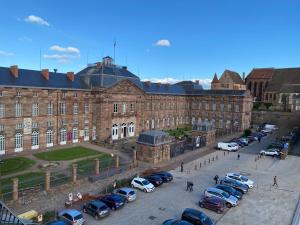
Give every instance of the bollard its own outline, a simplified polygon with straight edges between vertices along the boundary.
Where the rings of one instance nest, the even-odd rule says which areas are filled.
[[[218,155],[216,155],[216,160],[218,160]]]
[[[214,161],[214,157],[213,155],[212,161]]]
[[[209,157],[208,163],[210,164],[210,159]]]
[[[98,175],[99,175],[100,171],[100,162],[98,158],[96,158],[95,161],[95,174]]]
[[[48,191],[50,190],[50,185],[51,173],[48,169],[48,171],[46,171],[45,178],[45,190]]]
[[[231,151],[227,151],[228,156],[230,152]]]
[[[206,160],[204,160],[204,166],[206,166]]]
[[[133,167],[137,166],[137,151],[135,150],[133,150]]]
[[[226,154],[224,150],[223,154],[224,153],[224,156],[227,156],[225,154]]]
[[[76,183],[77,179],[77,164],[73,164],[72,167],[72,179],[73,183]]]
[[[199,168],[201,168],[201,163],[200,161]]]
[[[197,170],[197,165],[196,163],[194,169]]]
[[[18,201],[18,190],[19,180],[18,178],[14,178],[12,179],[13,183],[13,201],[16,202]]]
[[[119,157],[120,156],[116,155],[115,162],[115,167],[118,168],[119,168]]]

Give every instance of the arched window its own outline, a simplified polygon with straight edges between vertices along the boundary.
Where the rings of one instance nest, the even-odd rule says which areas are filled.
[[[118,138],[118,125],[116,124],[115,123],[112,127],[112,140],[117,140]]]
[[[5,137],[2,135],[0,135],[0,155],[6,154],[5,153]]]
[[[53,147],[53,131],[51,130],[47,130],[46,137],[46,146],[49,147]]]
[[[38,131],[34,131],[33,130],[31,139],[32,147],[30,148],[34,149],[38,149],[39,147],[39,133]]]
[[[21,133],[17,133],[15,136],[15,152],[18,152],[23,151],[23,135]]]
[[[72,131],[72,139],[73,143],[78,143],[78,128],[76,127],[74,127]]]
[[[60,144],[62,145],[66,144],[67,138],[67,132],[65,128],[62,128],[60,131]]]
[[[128,132],[129,137],[135,136],[134,135],[134,123],[130,123],[129,125]]]

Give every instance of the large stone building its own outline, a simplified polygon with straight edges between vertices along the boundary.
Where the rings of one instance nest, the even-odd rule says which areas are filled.
[[[203,90],[201,85],[190,81],[186,81],[175,84],[166,84],[143,82],[125,67],[115,66],[111,57],[105,57],[102,62],[93,64],[76,74],[70,72],[66,74],[49,72],[48,70],[37,71],[20,69],[16,66],[8,68],[0,66],[0,153],[4,154],[32,150],[44,149],[59,145],[64,145],[92,140],[106,140],[113,141],[129,137],[137,136],[140,132],[153,129],[160,130],[170,129],[201,121],[210,121],[218,132],[240,131],[250,126],[252,98],[249,92],[244,90]]]
[[[245,83],[238,73],[230,70],[225,70],[221,76],[219,80],[216,73],[211,83],[211,89],[216,90],[227,90],[225,89],[234,90],[246,90],[246,86]]]

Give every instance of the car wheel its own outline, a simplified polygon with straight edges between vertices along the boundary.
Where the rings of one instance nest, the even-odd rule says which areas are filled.
[[[100,219],[98,214],[96,214],[94,218],[97,220],[99,220]]]
[[[229,209],[230,208],[233,206],[231,204],[227,202],[226,205]]]
[[[112,210],[115,211],[116,209],[115,205],[114,207],[113,205]]]
[[[147,191],[144,187],[143,191],[146,193],[147,193]]]
[[[203,203],[199,203],[199,205],[201,208],[205,208],[204,207]]]
[[[87,212],[86,208],[83,208],[83,212],[86,213],[87,213]]]

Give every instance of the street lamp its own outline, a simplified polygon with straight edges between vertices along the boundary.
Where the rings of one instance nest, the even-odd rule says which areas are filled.
[[[1,178],[1,166],[4,162],[4,161],[0,159],[0,201],[2,198],[2,191]]]

